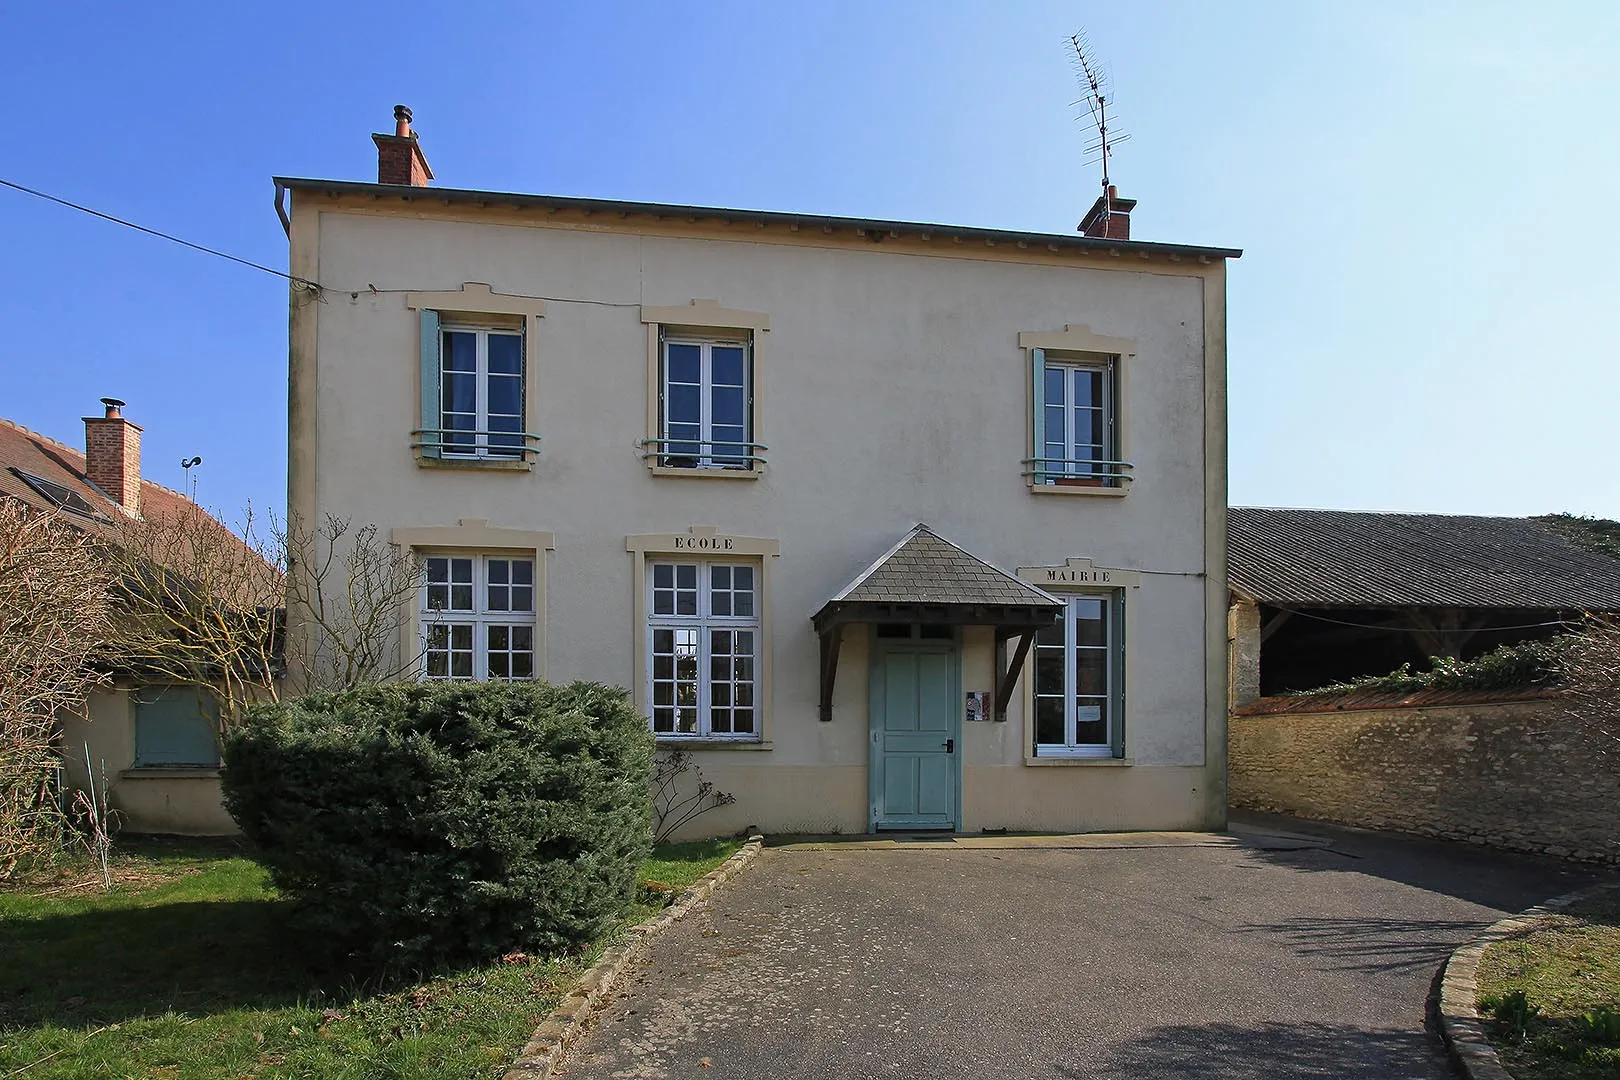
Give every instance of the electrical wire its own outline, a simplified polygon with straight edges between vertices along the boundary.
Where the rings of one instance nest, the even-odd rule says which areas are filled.
[[[298,285],[317,290],[321,288],[319,284],[274,268],[184,239],[77,203],[0,178],[0,185],[140,232],[173,242],[182,246],[280,277]]]
[[[356,297],[362,293],[381,294],[420,291],[411,289],[379,289],[369,284],[361,289],[332,289],[317,282],[175,236],[166,232],[139,224],[0,177],[0,185],[133,230],[167,240],[185,247],[273,275],[315,292],[347,292]],[[642,306],[638,301],[614,301],[564,297],[539,296],[531,298],[554,303],[577,304],[619,308],[634,308]]]
[[[1377,624],[1349,622],[1265,602],[1266,607],[1293,615],[1348,627],[1371,630],[1388,630],[1403,631],[1432,629],[1429,627],[1415,627],[1389,623]],[[1576,624],[1571,620],[1553,620],[1542,622],[1509,626],[1483,626],[1474,628],[1469,632],[1479,632],[1532,629],[1556,626],[1570,626]]]

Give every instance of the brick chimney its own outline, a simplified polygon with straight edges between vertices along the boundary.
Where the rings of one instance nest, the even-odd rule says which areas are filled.
[[[133,515],[139,515],[141,486],[140,457],[142,428],[122,417],[121,410],[125,402],[109,397],[100,399],[106,408],[104,417],[83,417],[86,431],[86,474],[90,480]]]
[[[1130,240],[1130,213],[1136,204],[1136,199],[1119,199],[1115,185],[1108,185],[1106,195],[1099,197],[1080,224],[1079,231],[1088,237],[1123,240]]]
[[[378,149],[378,183],[391,185],[426,186],[434,177],[419,145],[416,134],[411,129],[412,111],[404,105],[396,105],[394,111],[396,129],[393,135],[378,133],[372,135]]]

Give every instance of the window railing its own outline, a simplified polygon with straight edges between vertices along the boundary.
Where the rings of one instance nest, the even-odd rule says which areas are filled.
[[[411,432],[411,448],[428,456],[457,459],[527,460],[539,453],[541,437],[537,433],[477,431],[442,429],[416,429]]]
[[[1064,481],[1093,481],[1104,486],[1119,486],[1134,479],[1128,472],[1134,468],[1131,462],[1112,460],[1033,457],[1022,459],[1022,475],[1034,478],[1036,483],[1060,483]]]
[[[655,459],[659,466],[669,468],[714,469],[753,469],[766,463],[766,459],[761,452],[769,449],[762,443],[736,441],[678,439],[642,439],[641,444],[644,451],[641,456],[644,460]]]

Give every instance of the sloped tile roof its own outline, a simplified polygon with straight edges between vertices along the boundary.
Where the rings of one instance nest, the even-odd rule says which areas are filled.
[[[888,552],[831,599],[833,603],[930,604],[1061,607],[1062,603],[1033,585],[1024,582],[937,535],[924,524],[917,525]]]
[[[60,512],[63,520],[83,530],[116,540],[119,522],[129,520],[124,509],[87,478],[83,452],[4,419],[0,419],[0,498],[11,498],[43,512]],[[141,485],[141,517],[149,521],[195,514],[205,523],[205,528],[215,528],[244,549],[248,546],[222,523],[184,495],[144,478]],[[80,496],[106,520],[99,520],[60,510],[15,474],[14,469],[50,481]],[[276,572],[266,564],[267,572]]]
[[[1620,562],[1573,546],[1540,522],[1524,518],[1234,507],[1228,513],[1229,586],[1262,603],[1286,606],[1446,606],[1620,611]]]

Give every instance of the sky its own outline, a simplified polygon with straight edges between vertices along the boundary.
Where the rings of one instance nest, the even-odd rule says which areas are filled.
[[[1620,518],[1615,432],[1620,383],[1613,324],[1620,294],[1619,5],[1603,0],[1508,4],[1479,2],[928,2],[427,4],[406,0],[381,7],[267,8],[228,4],[10,4],[1,17],[0,176],[282,270],[287,243],[272,206],[272,175],[375,180],[374,131],[390,131],[393,104],[410,104],[426,155],[444,186],[1072,232],[1098,190],[1065,39],[1082,29],[1112,75],[1123,142],[1112,172],[1122,195],[1137,199],[1133,238],[1245,249],[1229,271],[1230,495],[1235,504],[1500,514],[1564,511]],[[0,415],[77,447],[102,395],[126,399],[126,415],[144,426],[144,474],[179,489],[182,458],[199,454],[198,499],[235,522],[249,503],[262,515],[284,507],[287,291],[285,281],[0,188]]]

